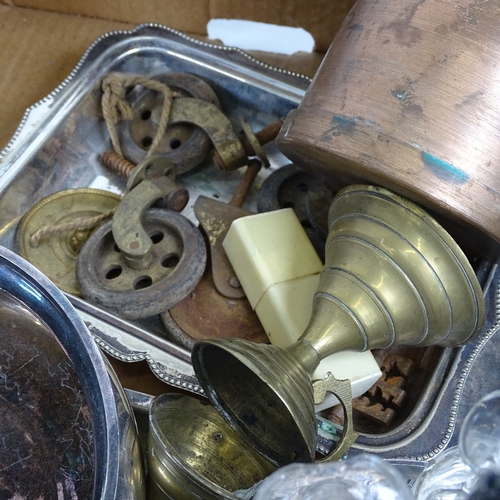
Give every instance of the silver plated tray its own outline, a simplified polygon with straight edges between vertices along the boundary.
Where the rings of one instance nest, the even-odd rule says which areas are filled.
[[[311,80],[306,77],[277,69],[260,62],[240,50],[198,41],[166,27],[147,24],[128,32],[118,31],[106,34],[95,41],[66,80],[43,100],[28,109],[12,140],[0,154],[0,244],[16,252],[16,232],[20,219],[30,206],[50,194],[69,188],[92,187],[123,194],[125,182],[120,176],[110,173],[100,163],[98,156],[111,146],[103,121],[91,111],[95,108],[95,93],[102,78],[111,72],[116,72],[149,76],[172,71],[187,72],[201,77],[211,85],[221,102],[222,109],[238,130],[240,116],[256,131],[286,116],[289,110],[297,106]],[[154,373],[164,382],[194,392],[201,392],[190,363],[190,352],[166,340],[157,319],[126,321],[91,305],[78,297],[69,295],[69,299],[83,319],[100,347],[112,356],[126,362],[146,360]],[[191,208],[199,193],[223,201],[229,201],[242,172],[220,172],[210,162],[176,178],[176,182],[190,191],[190,202],[182,213],[197,224]],[[245,201],[244,209],[255,210],[256,191],[262,181],[272,170],[290,162],[272,145],[264,147],[272,165],[260,173],[254,188]]]

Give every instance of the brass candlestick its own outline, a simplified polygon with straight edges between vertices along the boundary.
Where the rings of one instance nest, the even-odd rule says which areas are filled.
[[[209,399],[233,428],[273,463],[281,465],[294,461],[314,461],[317,430],[313,404],[320,402],[326,392],[333,392],[340,400],[346,413],[346,424],[339,446],[327,459],[340,458],[351,445],[356,436],[352,429],[350,383],[329,377],[313,383],[312,375],[321,360],[334,353],[347,350],[362,351],[402,344],[424,346],[430,345],[453,346],[465,343],[478,335],[484,323],[485,307],[482,291],[470,263],[449,234],[431,217],[417,205],[383,188],[358,185],[343,189],[336,195],[329,209],[329,234],[326,244],[326,261],[313,302],[313,310],[309,324],[300,339],[286,348],[254,343],[238,339],[222,339],[198,342],[193,348],[192,361],[196,374]]]

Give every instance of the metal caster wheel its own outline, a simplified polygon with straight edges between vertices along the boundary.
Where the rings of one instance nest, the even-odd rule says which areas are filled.
[[[129,92],[127,99],[133,110],[133,117],[131,121],[122,123],[119,127],[124,155],[135,163],[139,163],[144,157],[151,145],[156,132],[163,102],[163,96],[151,90],[138,86]],[[162,140],[154,154],[166,157],[175,164],[177,174],[181,174],[190,170],[198,165],[205,159],[212,149],[212,143],[209,137],[201,128],[189,123],[170,123]],[[220,107],[219,101],[216,94],[206,82],[200,78],[186,73],[167,73],[153,77],[184,97],[191,97],[212,103]]]
[[[126,319],[135,319],[153,316],[169,309],[189,295],[199,282],[205,269],[207,256],[205,244],[201,233],[187,218],[173,211],[158,209],[150,209],[143,214],[142,221],[143,227],[152,242],[150,257],[144,266],[132,266],[115,242],[112,231],[112,222],[105,223],[89,238],[79,254],[76,269],[77,280],[83,297],[91,303]]]
[[[267,212],[285,208],[292,208],[297,216],[319,256],[324,262],[324,247],[328,231],[327,223],[329,206],[334,194],[324,186],[324,180],[319,176],[312,174],[293,164],[289,164],[277,169],[263,182],[257,202],[258,212]]]

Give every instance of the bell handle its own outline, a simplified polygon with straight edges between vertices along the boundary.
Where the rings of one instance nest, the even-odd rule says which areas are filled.
[[[353,426],[352,403],[352,397],[351,382],[348,380],[337,380],[330,371],[321,379],[313,381],[314,404],[318,404],[323,401],[327,393],[331,393],[337,397],[343,407],[344,413],[344,422],[343,431],[337,446],[328,454],[323,458],[316,461],[318,462],[328,462],[342,459],[347,452],[358,437],[358,433],[354,431]]]

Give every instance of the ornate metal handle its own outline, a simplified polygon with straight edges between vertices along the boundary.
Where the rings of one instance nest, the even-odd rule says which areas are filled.
[[[318,404],[323,401],[327,393],[332,393],[339,399],[344,411],[344,423],[343,432],[337,445],[332,451],[322,459],[316,460],[318,462],[325,462],[339,460],[343,457],[358,437],[358,433],[354,431],[353,427],[352,408],[352,397],[351,384],[349,380],[337,380],[330,371],[323,379],[313,381],[313,387],[314,403]]]

